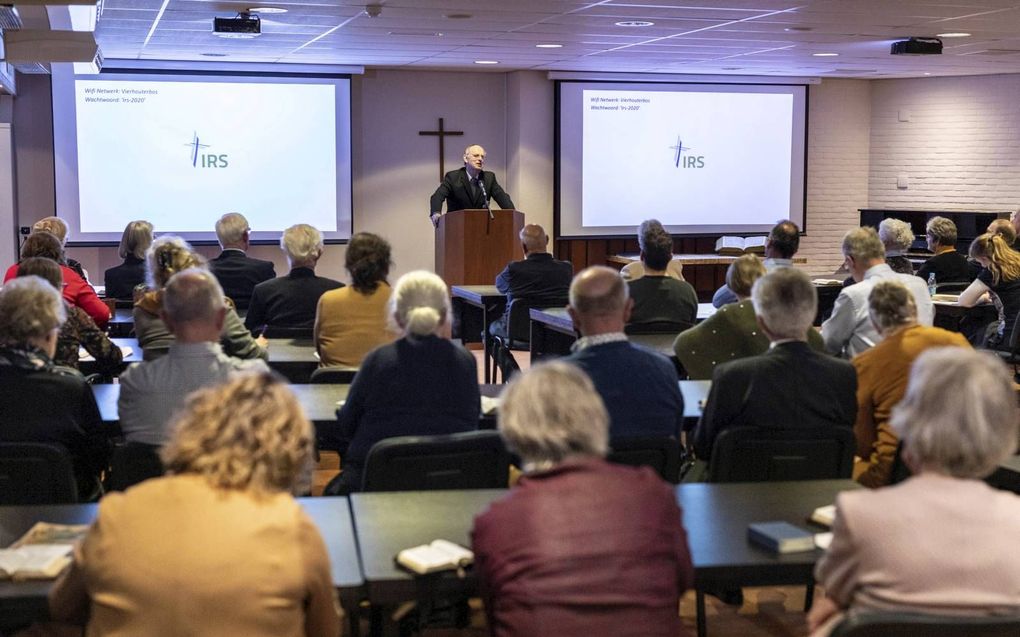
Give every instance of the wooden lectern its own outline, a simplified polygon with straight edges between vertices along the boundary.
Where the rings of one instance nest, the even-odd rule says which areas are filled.
[[[523,256],[519,235],[524,225],[524,215],[521,211],[506,209],[495,209],[490,211],[483,209],[466,209],[445,214],[440,219],[436,234],[435,251],[436,272],[449,285],[492,285],[496,277],[510,261],[521,260]]]

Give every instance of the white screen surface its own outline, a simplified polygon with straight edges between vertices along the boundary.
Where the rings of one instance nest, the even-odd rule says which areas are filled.
[[[560,84],[559,137],[559,236],[630,236],[644,219],[657,218],[674,234],[765,233],[780,219],[789,219],[804,227],[806,87],[780,85],[680,85],[565,82]]]
[[[278,240],[281,231],[294,223],[309,223],[322,231],[327,239],[347,239],[351,231],[350,99],[348,78],[303,77],[128,74],[76,77],[54,75],[54,135],[58,214],[70,223],[73,241],[118,241],[126,223],[138,219],[150,220],[158,233],[175,233],[192,240],[212,240],[215,221],[225,212],[242,212],[251,224],[253,240]]]

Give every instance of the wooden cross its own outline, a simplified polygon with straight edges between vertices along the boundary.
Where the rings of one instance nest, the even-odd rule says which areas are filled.
[[[445,175],[445,165],[444,161],[445,153],[445,136],[460,136],[464,135],[464,131],[448,131],[444,129],[444,118],[440,117],[439,120],[438,130],[434,131],[419,131],[419,135],[426,136],[438,136],[439,140],[439,180],[442,181]]]

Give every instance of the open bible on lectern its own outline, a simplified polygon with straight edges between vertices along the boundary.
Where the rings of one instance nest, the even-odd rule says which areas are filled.
[[[467,209],[447,213],[440,218],[436,234],[435,255],[436,271],[448,285],[493,285],[496,276],[511,261],[523,258],[519,235],[524,225],[524,215],[521,211],[506,209]]]

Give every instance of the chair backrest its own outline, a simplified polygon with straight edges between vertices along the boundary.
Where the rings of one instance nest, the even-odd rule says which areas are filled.
[[[313,328],[309,327],[288,327],[267,325],[264,329],[262,335],[268,338],[293,339],[314,339]]]
[[[709,482],[752,482],[851,478],[855,440],[851,427],[813,427],[778,429],[759,427],[739,427],[723,430],[715,440],[709,465]]]
[[[679,334],[693,326],[691,324],[684,321],[662,320],[637,323],[630,323],[625,326],[625,333],[629,335],[638,334]]]
[[[165,470],[159,455],[159,446],[136,442],[129,442],[114,449],[111,461],[111,467],[106,486],[108,491],[122,491],[145,480],[162,476]]]
[[[308,381],[313,384],[351,384],[355,376],[358,371],[358,367],[334,366],[329,367],[318,368],[313,371]]]
[[[1020,616],[1014,615],[1005,616],[969,617],[926,615],[906,613],[882,612],[851,612],[830,632],[830,637],[1013,637],[1020,635]]]
[[[72,462],[66,450],[60,446],[38,443],[0,443],[0,505],[63,504],[77,502],[77,490]]]
[[[386,439],[375,444],[369,452],[364,469],[362,491],[400,491],[507,488],[510,460],[499,434],[494,431],[472,431],[453,434],[430,436],[405,436]]]
[[[545,306],[535,305],[526,299],[516,298],[510,302],[508,309],[507,334],[510,340],[509,345],[512,347],[514,343],[520,343],[525,344],[530,342],[530,309]]]
[[[611,462],[631,466],[647,466],[653,469],[665,480],[674,484],[678,482],[680,465],[680,442],[671,436],[639,436],[611,440],[610,445],[611,449],[606,459]]]

